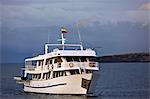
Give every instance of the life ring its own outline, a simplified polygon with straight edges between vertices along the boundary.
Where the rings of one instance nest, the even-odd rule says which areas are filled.
[[[69,66],[72,67],[75,65],[73,63],[69,63]]]
[[[92,67],[93,67],[93,63],[89,63],[89,66]]]
[[[90,68],[91,67],[95,67],[95,63],[93,62],[94,63],[89,63]]]

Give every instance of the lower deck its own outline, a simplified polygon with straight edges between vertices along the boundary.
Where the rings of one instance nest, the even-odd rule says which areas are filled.
[[[54,78],[67,76],[76,75],[81,74],[79,75],[86,74],[93,73],[94,70],[89,70],[85,69],[87,70],[83,69],[73,69],[71,70],[57,71],[50,71],[50,70],[46,72],[42,73],[34,73],[36,74],[32,73],[33,74],[29,73],[26,73],[25,71],[24,78],[25,76],[28,80],[37,81],[45,80],[52,79]]]
[[[54,94],[86,94],[88,89],[89,88],[92,77],[92,73],[87,73],[89,74],[78,74],[67,76],[63,76],[50,79],[44,80],[37,80],[39,81],[34,80],[30,80],[30,82],[28,82],[24,83],[24,91],[27,92],[45,93]]]

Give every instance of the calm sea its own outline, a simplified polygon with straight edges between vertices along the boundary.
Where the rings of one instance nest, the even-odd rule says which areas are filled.
[[[52,95],[44,94],[24,93],[23,90],[23,86],[21,85],[16,84],[14,80],[13,79],[14,76],[19,76],[21,73],[21,69],[19,68],[23,67],[23,64],[1,64],[1,74],[0,81],[1,79],[0,95],[0,99],[150,99],[149,94],[150,88],[149,90],[150,81],[149,83],[150,77],[150,73],[149,75],[150,68],[150,64],[148,63],[103,63],[101,64],[100,65],[100,71],[94,73],[94,77],[93,79],[95,83],[93,84],[92,82],[92,86],[90,92],[92,92],[94,96],[93,97],[89,96],[83,96],[85,95],[80,96],[72,95]]]

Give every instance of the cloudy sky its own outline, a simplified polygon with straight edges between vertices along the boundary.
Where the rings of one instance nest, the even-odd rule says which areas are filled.
[[[107,55],[124,53],[137,52],[147,52],[149,49],[149,43],[148,45],[149,37],[149,24],[150,20],[149,18],[150,8],[150,4],[149,0],[1,0],[0,7],[1,10],[0,15],[1,24],[0,27],[1,46],[0,50],[1,62],[23,62],[26,57],[32,56],[33,53],[43,53],[43,48],[45,43],[47,43],[48,34],[50,38],[50,42],[55,42],[59,36],[59,27],[63,26],[67,27],[69,32],[70,33],[66,34],[68,38],[68,42],[78,42],[78,38],[76,33],[77,29],[76,28],[76,24],[79,24],[79,29],[81,33],[82,39],[86,47],[97,47],[101,46],[103,49],[96,49],[99,55]]]

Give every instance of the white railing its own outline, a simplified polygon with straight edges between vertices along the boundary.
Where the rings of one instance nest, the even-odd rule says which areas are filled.
[[[57,63],[52,65],[50,65],[38,66],[38,67],[30,65],[26,65],[25,68],[22,69],[28,71],[43,70],[51,70],[53,66],[54,69],[63,68],[67,68],[65,69],[70,68],[80,68],[78,67],[83,68],[89,67],[87,68],[93,68],[98,67],[98,62],[94,62],[90,61],[92,62],[62,62],[60,66],[59,67]]]
[[[98,62],[69,62],[62,64],[62,66],[73,67],[98,67]]]
[[[35,71],[36,66],[28,65],[26,66],[24,67],[26,68],[22,68],[23,70],[34,71]]]

